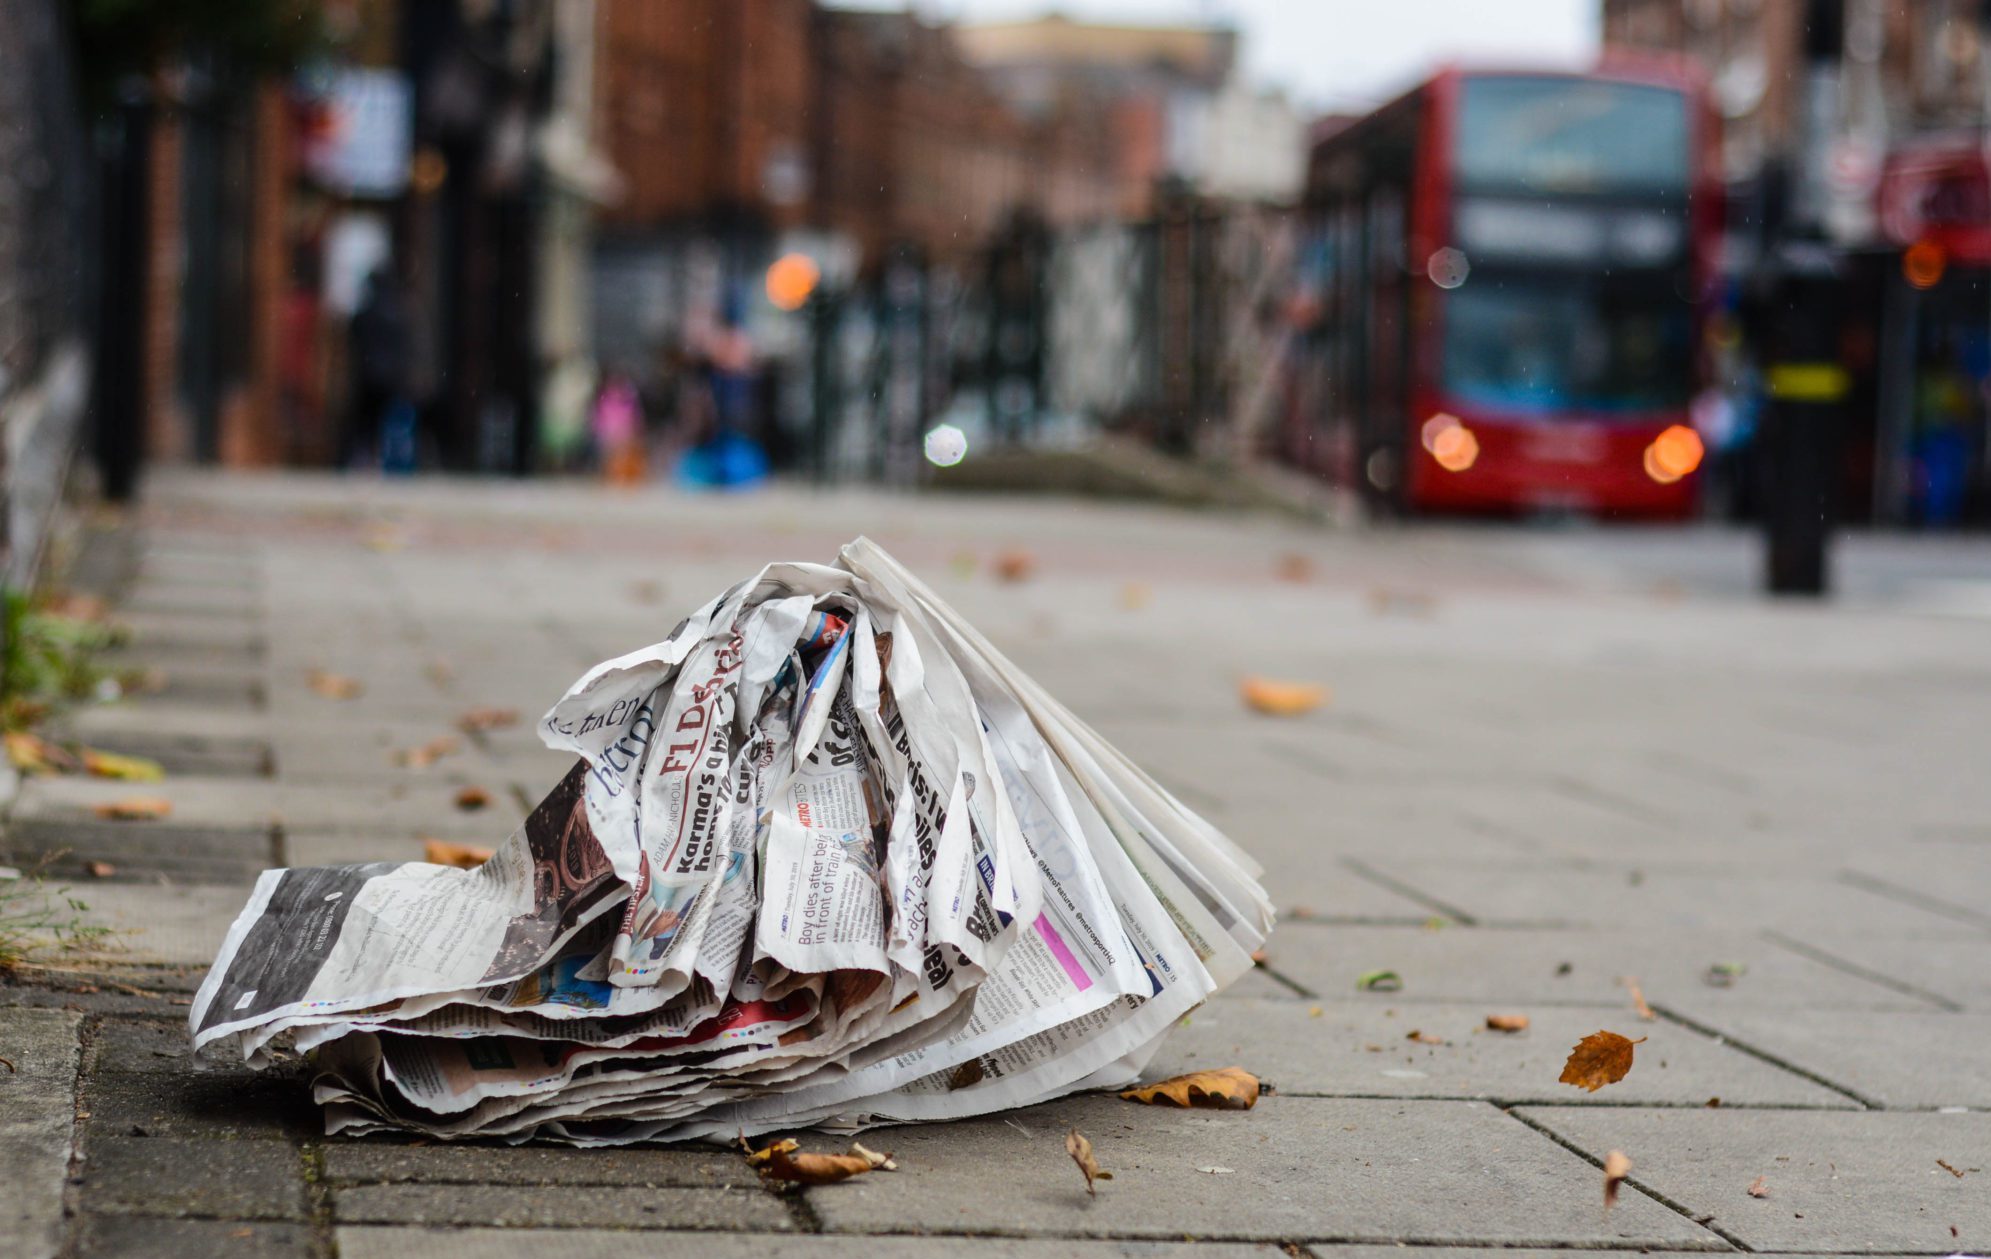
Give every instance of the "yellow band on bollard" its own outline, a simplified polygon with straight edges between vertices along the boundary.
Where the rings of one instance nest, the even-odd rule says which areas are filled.
[[[1812,402],[1837,402],[1847,394],[1850,384],[1849,372],[1837,364],[1825,362],[1775,364],[1769,368],[1766,382],[1769,395],[1777,399]]]

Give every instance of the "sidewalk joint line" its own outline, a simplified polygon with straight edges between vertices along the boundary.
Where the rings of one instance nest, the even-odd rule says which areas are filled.
[[[1674,1211],[1699,1227],[1721,1238],[1739,1251],[1753,1253],[1753,1248],[1732,1233],[1715,1225],[1713,1216],[1697,1217],[1683,1204],[1647,1185],[1634,1175],[1626,1178],[1625,1182],[1662,1205]],[[1502,1107],[1503,1113],[1602,1170],[1603,1160],[1593,1155],[1552,1129],[1515,1109]]]
[[[1848,869],[1839,871],[1837,876],[1840,882],[1983,930],[1991,929],[1991,920],[1969,909],[1940,900],[1862,872]]]
[[[1286,988],[1300,998],[1310,1000],[1319,1000],[1321,995],[1279,971],[1269,964],[1259,964],[1256,968],[1270,979]]]
[[[1888,1109],[1885,1105],[1854,1090],[1713,1027],[1691,1018],[1664,1004],[1652,1007],[1662,1017],[1718,1041],[1724,1045],[1847,1097],[1869,1110],[1884,1111]]]
[[[1378,871],[1360,859],[1352,857],[1342,857],[1341,864],[1356,874],[1451,918],[1463,926],[1478,926],[1476,918],[1463,910]]]
[[[1774,929],[1767,929],[1762,933],[1765,939],[1819,963],[1908,996],[1933,1003],[1945,1012],[1962,1012],[1965,1008],[1962,1004],[1880,971],[1869,969],[1786,935]]]

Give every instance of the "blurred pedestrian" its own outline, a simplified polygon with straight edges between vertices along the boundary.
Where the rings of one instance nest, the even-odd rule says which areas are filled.
[[[736,294],[730,296],[719,328],[693,334],[693,356],[704,365],[710,409],[711,431],[684,452],[676,473],[681,484],[698,487],[745,488],[762,482],[768,474],[768,461],[762,446],[749,434],[756,422],[757,363],[752,338],[744,326],[744,306]]]
[[[604,478],[610,485],[627,486],[639,484],[647,478],[642,402],[633,380],[624,372],[617,370],[609,373],[596,396],[591,424]]]
[[[362,300],[349,325],[349,354],[353,376],[353,388],[337,454],[341,467],[353,468],[377,448],[383,464],[397,471],[412,471],[415,458],[414,409],[410,391],[412,366],[412,324],[405,299],[392,273],[382,266],[369,275]]]

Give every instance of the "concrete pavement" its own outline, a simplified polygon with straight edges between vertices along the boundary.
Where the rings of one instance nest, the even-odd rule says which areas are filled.
[[[26,781],[6,818],[9,860],[53,852],[119,946],[0,986],[0,1166],[0,1251],[29,1255],[575,1255],[638,1243],[644,1253],[921,1255],[944,1243],[965,1256],[1359,1254],[1410,1247],[1948,1254],[1991,1249],[1991,781],[1981,767],[1991,691],[1991,545],[1975,540],[1853,539],[1839,604],[1773,606],[1754,596],[1751,540],[1721,533],[1464,528],[1331,532],[1260,519],[1057,502],[772,493],[700,500],[563,485],[175,476],[153,486],[121,615],[135,631],[124,663],[156,671],[152,692],[66,719],[75,738],[163,760],[173,815],[152,823],[100,823],[89,808],[131,787],[76,778]],[[1245,1065],[1277,1088],[1249,1113],[1174,1112],[1088,1096],[991,1119],[881,1133],[905,1170],[777,1198],[726,1153],[465,1148],[324,1140],[295,1067],[259,1075],[192,1064],[181,1027],[187,996],[259,868],[420,856],[423,836],[495,843],[565,767],[531,736],[531,721],[590,663],[657,639],[687,610],[771,558],[825,559],[858,531],[891,547],[1054,692],[1261,859],[1282,918],[1264,967],[1174,1032],[1158,1068]],[[1628,1078],[1593,1095],[1556,1082],[1570,1045],[1599,1027],[1645,1038]],[[1235,686],[1248,673],[1329,684],[1331,703],[1295,720],[1247,713]],[[477,734],[425,769],[396,764],[476,705],[519,708],[522,724]],[[1076,1123],[1117,1178],[1088,1200],[1060,1139]],[[1636,1164],[1618,1209],[1602,1213],[1599,1164],[1615,1148]],[[998,581],[989,561],[1006,549],[1035,558],[1027,581]],[[356,678],[362,693],[339,701],[311,688],[313,669]],[[1493,1012],[1528,1014],[1526,1032],[1486,1032]],[[492,803],[467,814],[454,801],[462,786],[483,787]],[[1657,1019],[1636,1015],[1624,978],[1635,976]],[[1374,970],[1397,972],[1395,991],[1357,989]]]

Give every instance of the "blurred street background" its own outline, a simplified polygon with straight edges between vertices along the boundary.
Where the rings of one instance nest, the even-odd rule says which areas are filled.
[[[0,1251],[30,1255],[554,1256],[626,1248],[629,1229],[707,1231],[658,1243],[713,1254],[932,1254],[928,1231],[973,1258],[1382,1254],[1381,1247],[1940,1253],[1991,1247],[1990,779],[1982,772],[1991,618],[1991,1],[1924,0],[1077,0],[1055,12],[1023,0],[0,0],[0,1056]],[[653,641],[688,610],[772,559],[823,560],[858,532],[891,547],[1052,691],[1261,860],[1282,922],[1262,966],[1171,1035],[1167,1068],[1245,1064],[1278,1089],[1250,1113],[1149,1111],[1096,1095],[955,1126],[895,1130],[904,1172],[778,1198],[731,1153],[430,1147],[326,1140],[296,1062],[272,1075],[190,1061],[181,1009],[260,869],[424,857],[425,841],[494,842],[558,774],[531,721],[586,666]],[[1592,1097],[1555,1078],[1568,1045],[1598,1026],[1649,1037],[1626,1081]],[[1056,1134],[1089,1130],[1120,1179],[1086,1197]],[[1636,1164],[1616,1213],[1598,1213],[1598,1173],[1615,1150]],[[1488,1035],[1491,1013],[1529,1014],[1531,1031]]]
[[[817,0],[177,0],[16,0],[0,24],[0,409],[8,425],[17,571],[32,563],[46,501],[73,454],[108,499],[133,497],[147,467],[184,464],[595,478],[620,486],[745,487],[767,480],[1151,495],[1385,518],[1461,513],[1519,519],[1714,520],[1766,531],[1777,589],[1825,590],[1834,526],[1980,531],[1990,519],[1991,217],[1984,6],[1957,0],[1528,0],[1498,24],[1451,0],[1387,21],[1345,5],[1108,0],[1050,15],[1001,0],[862,7]]]

